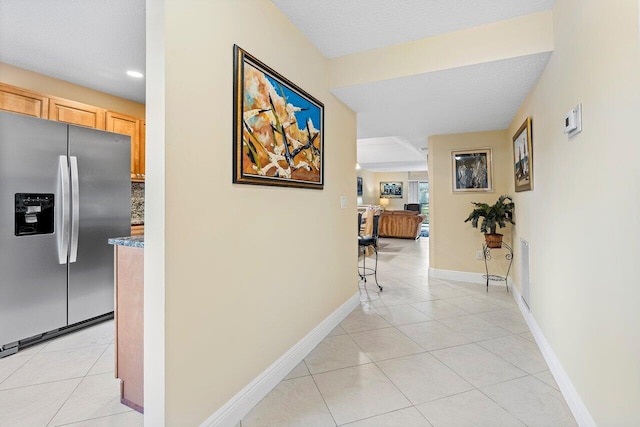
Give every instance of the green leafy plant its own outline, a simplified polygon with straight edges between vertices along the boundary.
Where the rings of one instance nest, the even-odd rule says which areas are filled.
[[[502,228],[506,226],[507,222],[514,224],[513,218],[514,204],[510,196],[502,195],[495,204],[491,206],[485,203],[472,202],[476,207],[464,222],[471,221],[471,225],[475,228],[478,228],[478,223],[481,217],[480,231],[486,234],[496,234],[496,230],[498,226]]]

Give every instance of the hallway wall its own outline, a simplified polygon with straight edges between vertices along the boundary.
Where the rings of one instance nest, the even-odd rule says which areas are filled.
[[[149,134],[148,147],[153,152],[147,178],[149,205],[160,209],[148,212],[145,297],[145,364],[153,362],[154,371],[148,369],[145,383],[145,424],[152,426],[195,426],[206,420],[357,292],[355,222],[356,214],[356,114],[329,93],[328,61],[269,0],[223,1],[147,1],[150,48],[148,63]],[[237,44],[324,103],[325,187],[321,190],[232,184],[233,98],[233,44]],[[348,207],[341,209],[340,197],[345,195]]]
[[[534,190],[515,194],[516,212],[515,245],[523,238],[531,243],[531,312],[598,426],[640,426],[640,334],[640,289],[638,285],[640,245],[640,176],[638,165],[640,154],[637,123],[640,112],[640,45],[638,37],[638,1],[620,0],[612,4],[596,0],[558,0],[554,8],[555,50],[542,76],[511,124],[508,133],[510,139],[526,117],[531,116],[533,124],[533,158]],[[583,131],[570,140],[563,132],[563,115],[581,101],[583,109]],[[516,253],[514,278],[517,285],[521,280],[519,257]],[[515,188],[511,177],[510,192]]]
[[[508,167],[511,158],[510,141],[506,131],[480,132],[433,136],[429,138],[428,148],[429,152],[430,190],[430,265],[432,269],[479,273],[485,273],[484,262],[476,259],[477,251],[482,249],[483,235],[480,231],[464,221],[474,208],[471,202],[495,203],[499,196],[508,193],[511,176]],[[453,192],[451,151],[462,149],[487,148],[492,148],[493,158],[493,192]],[[505,241],[511,242],[511,225],[498,231],[503,234]],[[506,274],[506,263],[499,262],[500,271],[491,274]]]

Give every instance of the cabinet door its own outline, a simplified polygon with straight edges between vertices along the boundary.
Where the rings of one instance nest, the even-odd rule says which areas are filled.
[[[127,135],[131,137],[131,178],[141,178],[140,165],[140,147],[141,120],[135,117],[114,112],[108,111],[106,115],[106,130],[112,132]]]
[[[139,172],[144,179],[145,175],[146,163],[145,164],[146,146],[146,121],[141,119],[140,124],[140,130],[139,155]]]
[[[30,116],[40,118],[48,118],[48,98],[40,94],[5,84],[0,83],[0,110],[16,113],[24,114]]]
[[[49,105],[49,119],[55,121],[103,130],[105,129],[105,110],[97,107],[81,103],[60,98],[55,98],[51,97]]]

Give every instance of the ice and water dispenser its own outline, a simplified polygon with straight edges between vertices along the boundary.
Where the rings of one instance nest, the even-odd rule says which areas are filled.
[[[50,234],[54,233],[54,194],[28,193],[15,193],[15,235],[20,236],[44,234]]]

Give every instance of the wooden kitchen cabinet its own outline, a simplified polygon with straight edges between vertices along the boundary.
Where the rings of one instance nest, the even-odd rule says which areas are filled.
[[[115,249],[116,291],[115,322],[116,327],[115,376],[121,380],[121,403],[143,413],[144,401],[144,296],[144,248],[116,245]]]
[[[49,100],[49,120],[56,121],[103,130],[105,130],[105,118],[106,110],[101,108],[82,103],[61,98],[51,97]]]
[[[141,168],[141,152],[144,159],[144,141],[141,142],[142,131],[144,121],[138,118],[131,116],[110,111],[106,112],[106,130],[112,132],[127,135],[131,137],[131,179],[140,179],[144,177],[144,169]],[[142,167],[144,168],[144,160],[142,160]]]
[[[140,120],[140,132],[139,153],[139,172],[141,176],[143,180],[145,176],[145,170],[146,166],[145,162],[146,144],[146,120]]]
[[[109,131],[130,136],[131,140],[131,179],[135,181],[144,182],[145,170],[146,124],[144,119],[111,111],[105,109],[71,100],[47,95],[2,83],[0,83],[0,110],[76,125]]]
[[[0,83],[0,110],[17,113],[39,118],[48,118],[49,101],[47,96],[2,83]]]

